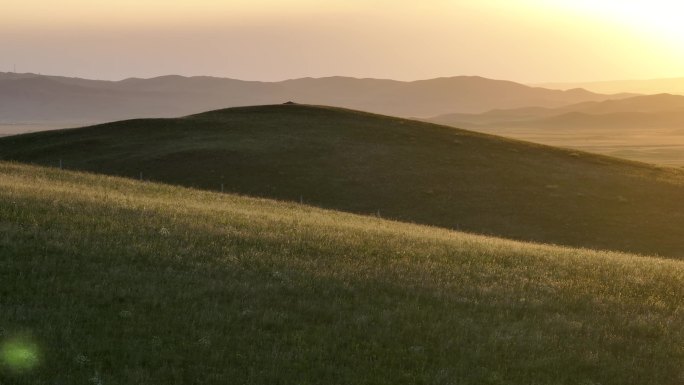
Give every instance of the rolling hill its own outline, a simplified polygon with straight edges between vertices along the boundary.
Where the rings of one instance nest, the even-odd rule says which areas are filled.
[[[115,82],[30,74],[0,73],[0,127],[7,133],[21,128],[16,123],[42,124],[51,127],[58,125],[64,127],[133,118],[164,117],[176,117],[224,107],[280,103],[290,100],[298,102],[332,105],[397,116],[414,116],[427,117],[453,112],[482,112],[496,108],[514,108],[532,105],[547,107],[556,107],[572,103],[618,98],[623,95],[600,95],[581,90],[564,91],[535,88],[512,82],[465,76],[408,82],[377,79],[360,79],[344,77],[306,78],[275,82],[244,81],[224,78],[168,76],[149,79],[133,78]]]
[[[526,244],[285,203],[87,174],[0,162],[0,363],[0,382],[15,384],[238,384],[550,384],[659,385],[681,383],[684,356],[683,261]],[[463,146],[491,139],[473,136]],[[638,225],[651,226],[646,217]]]
[[[122,176],[145,179],[217,191],[222,187],[228,192],[308,203],[317,206],[515,239],[574,246],[661,255],[676,258],[684,257],[684,214],[680,209],[684,188],[684,171],[515,141],[432,124],[335,108],[296,105],[276,105],[219,110],[178,119],[131,120],[89,127],[0,138],[0,158],[58,167],[60,160],[65,168]]]

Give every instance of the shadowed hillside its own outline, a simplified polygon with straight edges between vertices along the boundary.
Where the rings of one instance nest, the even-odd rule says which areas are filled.
[[[0,162],[0,368],[1,384],[252,384],[461,384],[658,385],[679,383],[684,357],[683,262],[518,243],[296,205]]]
[[[684,174],[679,171],[499,138],[431,124],[333,108],[296,105],[280,105],[219,110],[179,119],[132,120],[84,128],[0,138],[0,158],[56,166],[61,159],[65,168],[131,177],[148,179],[218,191],[223,183],[225,191],[308,203],[313,205],[462,230],[524,240],[680,257],[684,256],[684,214],[679,210],[684,192]]]

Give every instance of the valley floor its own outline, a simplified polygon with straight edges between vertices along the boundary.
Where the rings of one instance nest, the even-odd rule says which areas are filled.
[[[470,130],[558,147],[570,148],[593,153],[659,165],[677,167],[684,167],[684,130],[676,130],[671,128],[655,129],[621,129],[617,131],[613,128],[608,129],[596,128],[564,130],[554,130],[518,127],[512,128],[485,128],[469,127]]]

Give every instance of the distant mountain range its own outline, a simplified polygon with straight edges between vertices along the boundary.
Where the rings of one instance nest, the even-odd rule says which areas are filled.
[[[633,97],[617,100],[610,100],[599,102],[585,102],[557,108],[529,107],[525,108],[504,110],[498,109],[479,114],[471,114],[457,113],[441,115],[427,120],[431,122],[472,129],[483,128],[517,127],[553,129],[612,128],[647,128],[651,127],[666,128],[684,128],[684,95],[659,94]]]
[[[376,79],[361,79],[345,77],[306,78],[276,82],[243,81],[225,78],[168,76],[146,79],[132,78],[120,81],[104,81],[30,74],[0,73],[0,124],[36,123],[73,125],[142,117],[177,117],[208,110],[236,106],[282,103],[288,101],[331,105],[402,117],[427,117],[450,113],[479,113],[494,109],[509,109],[530,106],[553,108],[580,102],[623,98],[630,95],[602,95],[579,89],[561,91],[528,86],[514,82],[464,76],[407,82]]]
[[[547,83],[537,84],[533,86],[564,90],[578,88],[582,88],[593,92],[604,93],[621,93],[625,92],[643,94],[652,94],[667,93],[684,95],[684,77],[680,78],[666,78],[660,79],[638,80],[605,81],[591,82],[563,83]]]

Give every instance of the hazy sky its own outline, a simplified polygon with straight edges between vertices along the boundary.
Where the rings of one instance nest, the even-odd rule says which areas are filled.
[[[684,76],[684,2],[672,0],[371,0],[3,0],[0,9],[0,71],[10,71],[15,63],[19,72],[33,72],[105,79],[154,76],[168,74],[225,76],[239,79],[274,80],[310,76],[344,75],[408,80],[457,75],[474,75],[528,82],[602,80]]]

